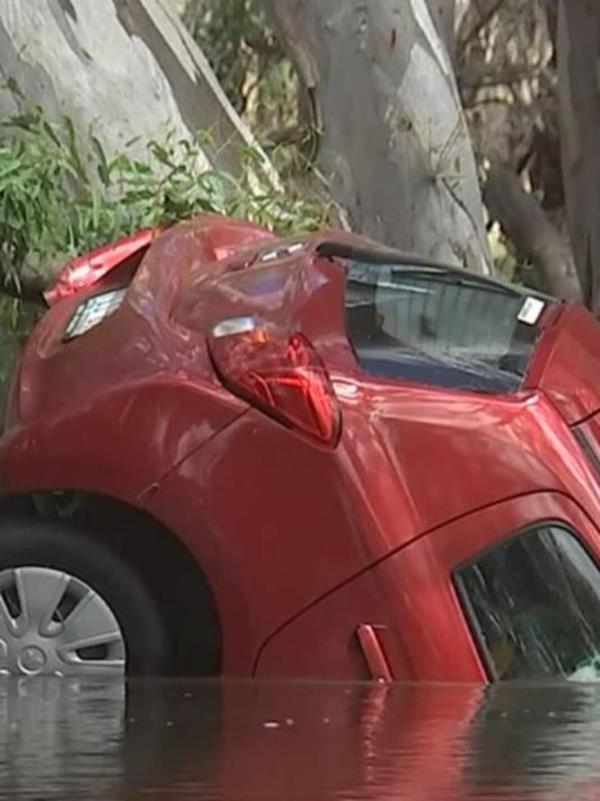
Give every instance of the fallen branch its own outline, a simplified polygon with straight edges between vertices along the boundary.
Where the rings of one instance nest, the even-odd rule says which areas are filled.
[[[496,163],[490,169],[484,192],[484,200],[492,218],[500,224],[505,234],[515,247],[522,258],[529,261],[536,269],[546,290],[558,297],[570,300],[581,300],[581,292],[572,252],[567,242],[560,232],[550,221],[536,198],[525,191],[516,173],[504,164]]]

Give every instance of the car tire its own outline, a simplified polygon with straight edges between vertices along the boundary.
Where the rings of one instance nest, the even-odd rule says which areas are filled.
[[[89,597],[99,597],[116,619],[125,647],[126,674],[130,676],[154,676],[168,673],[170,648],[167,626],[150,592],[134,569],[100,541],[88,533],[65,524],[40,521],[6,520],[0,522],[0,576],[25,575],[41,576],[64,574],[65,581],[73,579],[72,586],[91,590]],[[52,618],[51,626],[66,628],[66,624],[59,618]],[[20,603],[17,596],[15,617],[19,615]],[[24,672],[20,663],[15,672]],[[4,595],[5,606],[10,599]],[[28,634],[22,641],[27,642]],[[45,648],[45,640],[40,643]]]

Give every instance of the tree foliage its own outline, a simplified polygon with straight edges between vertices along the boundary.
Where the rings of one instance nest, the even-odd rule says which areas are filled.
[[[294,180],[305,173],[310,161],[312,137],[310,111],[303,95],[297,73],[281,42],[267,21],[263,0],[189,0],[183,15],[183,20],[207,57],[235,109],[249,125],[284,177]]]
[[[286,233],[295,230],[312,230],[326,223],[328,216],[327,206],[309,202],[298,196],[279,193],[269,185],[261,186],[247,178],[237,179],[220,170],[197,170],[198,159],[204,144],[202,134],[195,141],[168,139],[161,143],[155,141],[147,143],[145,157],[133,157],[126,149],[108,159],[97,139],[93,141],[93,157],[83,156],[72,126],[67,118],[61,125],[48,123],[40,109],[33,109],[31,113],[11,119],[0,127],[0,255],[9,284],[15,289],[31,280],[33,272],[42,272],[47,265],[142,227],[150,227],[183,218],[203,210],[246,217],[270,228]],[[257,156],[249,149],[243,157],[250,164]]]
[[[208,170],[193,178],[193,148],[174,141],[148,144],[142,154],[136,148],[107,157],[96,147],[91,158],[73,153],[74,136],[67,123],[49,128],[37,114],[23,116],[16,126],[3,125],[0,135],[0,252],[12,288],[24,262],[36,269],[46,261],[68,255],[149,220],[178,215],[204,207],[256,216],[273,226],[283,228],[315,226],[335,210],[328,204],[324,183],[314,164],[320,132],[311,98],[302,85],[286,44],[269,25],[263,0],[178,0],[183,20],[212,65],[233,106],[242,115],[277,166],[285,182],[285,199],[272,190],[237,182],[220,171]],[[439,25],[451,55],[483,185],[489,178],[488,229],[497,268],[527,282],[574,297],[578,290],[568,243],[568,225],[561,159],[564,125],[558,100],[557,41],[558,0],[426,0]]]
[[[48,123],[39,107],[0,124],[0,264],[3,273],[4,293],[0,298],[0,388],[5,385],[19,340],[29,329],[37,314],[35,308],[23,302],[37,298],[53,272],[70,257],[140,228],[172,222],[201,211],[209,211],[245,217],[284,234],[302,230],[314,230],[328,224],[331,207],[325,203],[309,201],[297,194],[277,192],[270,183],[256,184],[254,170],[242,171],[242,178],[237,179],[220,170],[198,170],[198,156],[206,144],[204,135],[199,134],[196,141],[170,139],[147,143],[145,154],[133,156],[127,149],[109,158],[96,140],[88,154],[84,156],[72,124],[66,118],[62,124]],[[241,157],[251,165],[259,156],[249,149]]]

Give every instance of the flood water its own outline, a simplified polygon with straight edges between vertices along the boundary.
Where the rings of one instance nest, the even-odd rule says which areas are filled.
[[[147,799],[221,801],[388,801],[480,801],[528,799],[594,801],[600,798],[600,686],[509,687],[403,686],[167,682],[85,683],[72,680],[2,680],[0,687],[0,799],[41,801]]]

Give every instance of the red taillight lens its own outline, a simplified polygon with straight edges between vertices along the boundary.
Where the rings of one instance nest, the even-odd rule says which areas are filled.
[[[214,328],[209,340],[210,352],[217,372],[225,386],[232,392],[281,422],[324,444],[335,445],[339,437],[340,416],[336,398],[327,372],[315,349],[306,337],[299,333],[287,336],[250,318],[223,322]]]

